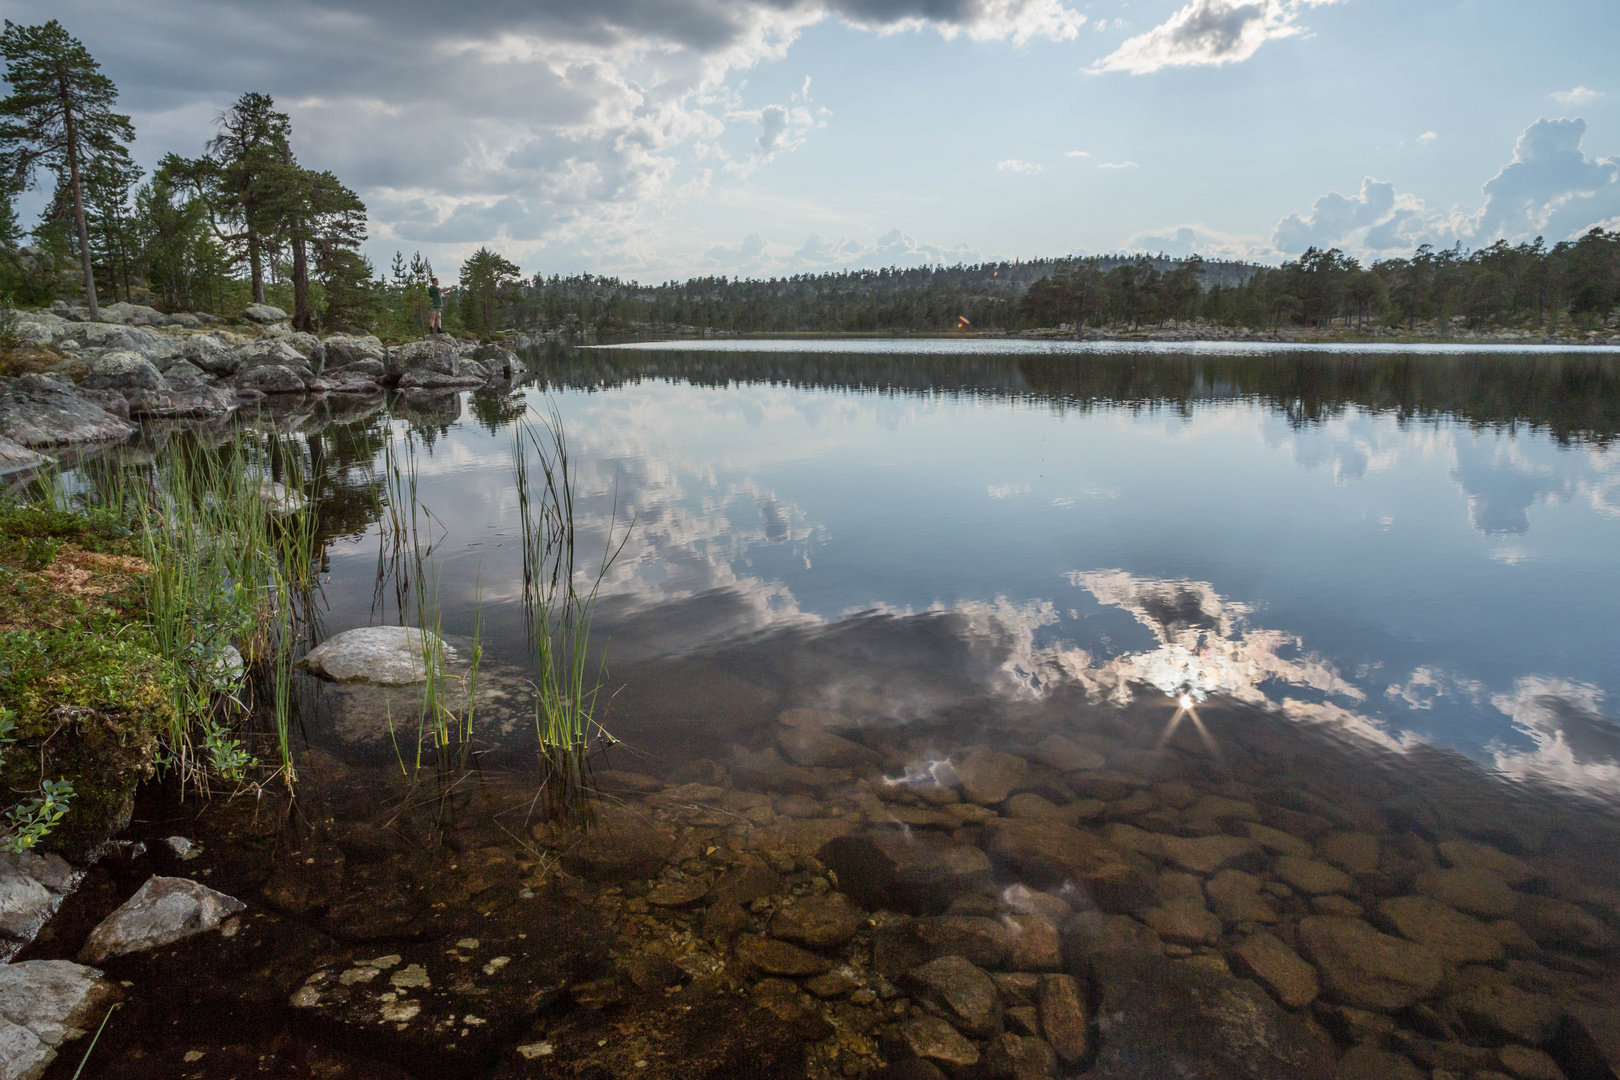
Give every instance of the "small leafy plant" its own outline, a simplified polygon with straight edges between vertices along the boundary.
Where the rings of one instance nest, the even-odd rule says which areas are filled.
[[[5,813],[5,827],[9,834],[0,839],[0,851],[16,854],[32,849],[40,843],[67,813],[75,793],[71,781],[46,779],[42,783],[40,796],[16,805]]]

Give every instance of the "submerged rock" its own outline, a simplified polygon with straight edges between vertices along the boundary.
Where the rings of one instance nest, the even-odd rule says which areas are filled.
[[[1427,896],[1401,896],[1384,901],[1378,909],[1379,921],[1401,936],[1425,946],[1443,959],[1455,964],[1494,962],[1504,957],[1504,947],[1501,941],[1486,925]]]
[[[79,954],[82,962],[97,963],[112,957],[159,947],[217,928],[228,916],[246,908],[242,902],[186,878],[153,876],[134,895],[93,930]]]
[[[999,990],[988,974],[960,956],[944,956],[918,967],[909,973],[907,980],[916,990],[919,998],[929,1006],[936,1009],[965,1034],[977,1037],[987,1037],[1000,1028],[1002,1012]]]
[[[64,960],[43,960],[0,965],[0,1080],[35,1080],[45,1072],[63,1043],[83,1036],[97,1025],[118,994],[118,990],[99,970]]]
[[[328,639],[296,662],[295,666],[336,682],[388,686],[402,686],[426,681],[424,654],[428,648],[442,649],[445,661],[454,660],[455,651],[432,634],[413,627],[380,626],[358,628],[340,633]]]
[[[1141,949],[1117,948],[1101,950],[1091,956],[1093,981],[1102,994],[1098,1007],[1101,1046],[1087,1080],[1157,1080],[1162,1077],[1208,1076],[1249,1080],[1329,1080],[1335,1073],[1331,1051],[1300,1020],[1285,1013],[1254,983],[1162,958]]]
[[[1326,996],[1347,1006],[1374,1011],[1395,1011],[1416,1003],[1433,992],[1443,978],[1443,967],[1437,955],[1422,946],[1381,933],[1359,919],[1331,916],[1309,916],[1299,923],[1300,950],[1317,966]]]

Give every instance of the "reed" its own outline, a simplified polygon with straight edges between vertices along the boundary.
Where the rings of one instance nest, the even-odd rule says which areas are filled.
[[[542,801],[552,815],[582,816],[588,803],[590,757],[616,740],[601,722],[598,712],[605,673],[605,653],[593,668],[590,659],[591,630],[601,585],[628,539],[632,521],[616,539],[617,505],[610,517],[602,558],[591,576],[579,567],[575,477],[561,415],[553,408],[538,430],[526,423],[515,426],[511,468],[518,495],[523,554],[523,594],[535,671],[533,683],[535,729],[542,772]]]

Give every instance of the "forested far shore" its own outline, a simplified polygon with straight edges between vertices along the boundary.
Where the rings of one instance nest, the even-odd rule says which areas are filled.
[[[1595,228],[1579,238],[1465,248],[1422,246],[1409,257],[1362,262],[1337,249],[1314,249],[1276,267],[1233,261],[1122,254],[807,273],[761,279],[707,275],[650,286],[617,277],[531,273],[487,245],[468,256],[439,289],[446,330],[483,337],[504,331],[562,336],[839,333],[1156,333],[1387,334],[1445,337],[1458,331],[1552,338],[1611,334],[1620,305],[1620,232]],[[212,132],[198,131],[193,156],[169,152],[148,175],[128,151],[136,133],[128,117],[113,111],[118,91],[81,44],[54,20],[37,27],[8,23],[0,41],[10,93],[0,104],[0,306],[82,308],[90,318],[107,299],[230,319],[255,302],[289,310],[297,331],[371,333],[395,342],[426,335],[436,274],[427,257],[397,251],[382,273],[360,251],[370,228],[365,203],[338,176],[302,165],[292,150],[292,122],[265,93],[246,92],[217,118]],[[44,178],[55,182],[44,214],[26,235],[15,214],[15,197]]]

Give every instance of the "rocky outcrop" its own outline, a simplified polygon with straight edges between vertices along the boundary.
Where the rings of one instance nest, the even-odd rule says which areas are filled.
[[[41,465],[47,460],[45,456],[20,445],[6,438],[0,438],[0,476],[32,469]]]
[[[57,854],[17,853],[0,853],[0,963],[7,961],[32,939],[76,885],[80,875]]]
[[[127,415],[133,418],[211,417],[223,415],[235,407],[235,395],[209,384],[200,370],[183,361],[171,364],[166,374],[162,373],[149,361],[130,351],[115,351],[104,354],[93,361],[86,377],[80,385],[81,391],[108,391],[121,395],[127,406]]]
[[[389,350],[386,359],[386,378],[392,382],[400,382],[408,373],[417,380],[414,385],[426,387],[434,376],[455,380],[460,374],[460,357],[454,346],[445,338],[431,338],[426,340],[408,343]]]
[[[75,390],[71,385],[49,377],[31,374],[12,379],[0,379],[0,437],[25,447],[46,447],[81,443],[120,440],[134,433],[135,427]]]
[[[100,963],[110,958],[167,945],[216,928],[229,916],[244,909],[242,902],[186,878],[153,876],[127,901],[99,924],[90,934],[77,958],[83,963]]]

